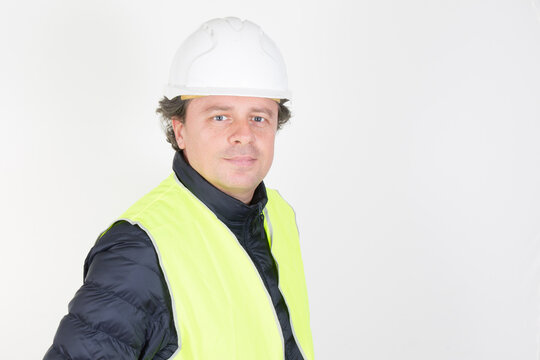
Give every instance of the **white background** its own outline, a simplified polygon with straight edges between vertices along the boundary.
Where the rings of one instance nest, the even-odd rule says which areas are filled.
[[[316,356],[320,359],[502,360],[538,359],[540,250],[540,0],[420,0],[250,1],[51,1],[3,1],[0,6],[0,217],[3,242],[0,263],[2,294],[0,301],[2,359],[38,359],[47,351],[67,304],[82,282],[82,264],[97,235],[126,208],[170,173],[173,152],[165,141],[154,111],[168,77],[170,62],[181,41],[207,19],[232,15],[258,22],[280,47],[290,70],[294,117],[278,136],[276,159],[266,184],[279,190],[297,210],[309,295]]]

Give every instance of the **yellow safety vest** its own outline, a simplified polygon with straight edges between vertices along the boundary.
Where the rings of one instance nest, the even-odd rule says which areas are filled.
[[[155,247],[171,296],[174,320],[179,340],[178,350],[170,359],[230,359],[241,360],[284,359],[283,337],[278,319],[270,297],[255,266],[232,232],[197,198],[180,183],[174,173],[123,213],[122,219],[138,225],[147,232]],[[271,252],[277,264],[279,277],[279,286],[289,310],[293,332],[298,345],[306,360],[314,359],[307,294],[294,212],[276,191],[267,189],[268,202],[264,212],[265,218],[265,229],[271,242]]]

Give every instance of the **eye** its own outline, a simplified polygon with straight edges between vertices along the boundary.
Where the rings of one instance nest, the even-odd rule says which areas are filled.
[[[223,121],[227,119],[228,118],[224,115],[217,115],[213,117],[213,120],[218,121]]]
[[[266,120],[264,117],[258,116],[254,116],[253,119],[253,121],[258,122],[262,122]]]

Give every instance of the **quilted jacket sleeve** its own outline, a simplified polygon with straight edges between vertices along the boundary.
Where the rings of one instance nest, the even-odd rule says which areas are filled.
[[[176,350],[178,342],[171,313],[170,296],[152,244],[145,232],[135,225],[120,221],[112,227],[97,243],[90,252],[85,262],[84,284],[77,292],[68,307],[69,312],[61,321],[52,345],[44,357],[45,360],[58,359],[88,360],[105,359],[167,359]]]

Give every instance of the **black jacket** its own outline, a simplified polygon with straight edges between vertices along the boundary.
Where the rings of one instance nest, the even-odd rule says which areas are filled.
[[[53,342],[44,359],[168,359],[177,348],[178,341],[172,317],[170,295],[153,246],[147,234],[137,226],[121,221],[114,224],[99,240],[87,256],[84,266],[84,283],[68,306],[69,312],[61,321]],[[211,210],[235,235],[254,263],[270,295],[283,331],[286,359],[303,359],[291,331],[288,309],[278,288],[278,272],[269,248],[263,224],[262,211],[267,201],[265,185],[261,183],[256,190],[251,204],[247,205],[215,188],[196,172],[184,159],[179,151],[174,157],[173,169],[180,181]]]

